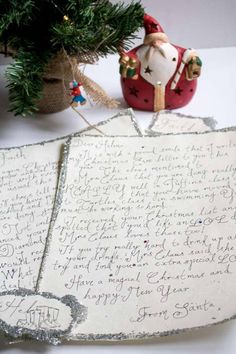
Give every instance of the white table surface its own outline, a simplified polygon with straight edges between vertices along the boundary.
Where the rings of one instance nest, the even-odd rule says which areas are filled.
[[[189,333],[142,342],[104,343],[82,343],[62,345],[55,347],[39,343],[24,343],[7,346],[0,343],[0,354],[42,353],[61,354],[81,353],[86,354],[101,354],[119,353],[126,354],[149,354],[153,353],[170,354],[201,354],[210,353],[219,354],[223,353],[236,354],[236,321],[199,330]],[[213,116],[218,122],[218,128],[236,125],[236,47],[229,48],[207,49],[197,50],[203,61],[203,71],[200,79],[197,93],[191,103],[178,111],[185,114],[206,117]],[[14,117],[11,113],[7,113],[8,107],[7,91],[5,87],[4,73],[5,65],[0,65],[0,147],[17,146],[51,139],[74,132],[85,126],[84,122],[70,109],[56,114],[44,115],[37,115],[33,118]],[[96,65],[86,67],[85,73],[102,86],[112,96],[121,101],[120,109],[127,108],[123,99],[119,83],[118,64],[118,56],[112,56],[102,60]],[[115,114],[119,109],[114,110],[88,105],[80,109],[86,117],[92,123],[107,119]],[[147,127],[153,115],[151,112],[135,111],[138,122],[143,129]],[[4,64],[2,57],[0,63]]]

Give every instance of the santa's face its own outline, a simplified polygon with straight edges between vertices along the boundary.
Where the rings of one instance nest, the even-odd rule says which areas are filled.
[[[153,45],[144,45],[138,49],[137,54],[141,64],[140,74],[143,78],[154,86],[160,85],[164,88],[174,74],[176,70],[178,61],[178,51],[172,44],[158,41],[153,43]]]

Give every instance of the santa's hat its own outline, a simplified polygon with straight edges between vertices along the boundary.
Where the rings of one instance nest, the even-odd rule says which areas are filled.
[[[144,17],[144,24],[146,35],[145,33],[144,44],[146,44],[147,45],[154,41],[159,39],[164,41],[165,42],[169,42],[167,35],[165,34],[163,29],[157,20],[147,14],[145,14]]]

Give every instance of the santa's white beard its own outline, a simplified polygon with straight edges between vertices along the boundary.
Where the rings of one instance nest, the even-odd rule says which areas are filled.
[[[160,48],[156,48],[148,45],[144,45],[137,50],[137,55],[141,63],[141,69],[140,74],[144,79],[150,83],[155,86],[161,83],[162,87],[166,86],[170,79],[174,74],[176,70],[178,61],[178,51],[174,46],[169,43],[163,43]]]

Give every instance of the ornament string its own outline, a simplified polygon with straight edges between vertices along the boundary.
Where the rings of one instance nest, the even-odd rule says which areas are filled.
[[[71,107],[83,120],[86,123],[93,129],[94,129],[104,136],[106,136],[106,134],[100,130],[97,126],[91,124],[85,117],[82,113],[77,110],[76,109],[75,107]]]

